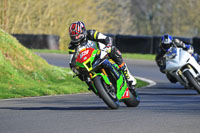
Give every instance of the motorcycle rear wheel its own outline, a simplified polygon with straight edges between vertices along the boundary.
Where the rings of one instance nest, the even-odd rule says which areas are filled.
[[[130,95],[130,98],[127,99],[124,99],[123,101],[125,105],[128,107],[137,107],[139,104],[140,102],[138,94],[134,94],[135,92],[133,92],[129,90],[129,95]],[[137,93],[137,92],[136,93]]]
[[[94,81],[94,84],[97,90],[99,95],[102,99],[108,106],[109,107],[112,109],[118,109],[119,105],[119,101],[118,101],[117,97],[113,97],[113,96],[109,94],[106,87],[108,87],[102,82],[104,82],[101,76],[96,76],[93,81]]]
[[[184,72],[185,77],[186,77],[189,82],[196,90],[200,95],[200,84],[198,82],[200,81],[196,81],[198,80],[194,78],[191,73],[187,70],[187,71]]]

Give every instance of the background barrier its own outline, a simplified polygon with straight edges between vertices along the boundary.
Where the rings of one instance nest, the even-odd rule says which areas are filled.
[[[116,46],[121,52],[126,53],[144,53],[142,54],[148,53],[152,53],[152,37],[144,36],[137,36],[121,35],[116,35],[115,40],[116,38],[115,43],[116,41]]]
[[[114,39],[116,40],[114,41],[116,46],[121,52],[126,53],[134,53],[151,54],[156,54],[158,48],[160,44],[161,36],[139,36],[121,35],[115,35]],[[200,53],[200,38],[196,38],[178,37],[175,36],[174,38],[177,38],[183,41],[184,43],[188,44],[192,44],[194,46],[195,50],[195,51]]]
[[[200,37],[194,37],[193,40],[194,51],[200,54]]]
[[[113,38],[114,45],[122,52],[125,53],[132,53],[151,54],[156,54],[157,49],[160,44],[161,36],[139,36],[127,35],[123,35],[115,34],[117,35],[111,34],[105,34]],[[24,34],[13,34],[13,36],[17,38],[19,41],[21,43],[28,48],[37,49],[59,49],[59,36],[53,35],[44,35]],[[181,40],[187,44],[191,44],[194,46],[195,52],[200,53],[200,37],[195,37],[191,38],[187,37],[173,37]]]
[[[49,35],[41,34],[37,35],[33,34],[12,34],[18,41],[26,47],[28,48],[35,49],[59,49],[59,41],[60,37],[55,35]]]

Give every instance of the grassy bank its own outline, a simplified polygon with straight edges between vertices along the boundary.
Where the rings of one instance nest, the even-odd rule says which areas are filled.
[[[0,99],[13,98],[27,97],[34,96],[55,95],[62,94],[69,94],[76,93],[87,92],[87,85],[83,82],[82,82],[77,78],[72,78],[73,76],[72,71],[67,68],[62,68],[50,65],[44,60],[40,57],[35,54],[34,55],[34,51],[29,50],[23,46],[13,37],[7,33],[0,29]],[[146,85],[146,83],[138,80],[138,87]]]
[[[64,94],[68,94],[80,92],[87,92],[87,88],[85,84],[80,81],[76,78],[72,80],[72,75],[71,70],[49,65],[45,60],[36,55],[31,51],[22,46],[17,40],[8,34],[1,30],[0,31],[0,99],[7,98],[15,98],[19,97],[38,96],[49,95]]]

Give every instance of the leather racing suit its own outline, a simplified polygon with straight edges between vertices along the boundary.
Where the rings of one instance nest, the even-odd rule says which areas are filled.
[[[193,56],[199,64],[200,59],[198,54],[196,53],[194,53],[193,46],[192,46],[188,44],[186,44],[182,41],[178,39],[174,39],[173,41],[173,45],[175,45],[171,47],[176,47],[183,48],[183,49],[188,51],[189,53],[193,55]],[[157,54],[155,59],[157,64],[159,67],[161,72],[164,73],[165,73],[165,66],[166,68],[165,59],[163,57],[166,52],[167,51],[164,51],[161,47],[160,45],[157,51]]]
[[[136,85],[136,81],[134,77],[130,74],[126,65],[124,61],[123,60],[121,53],[114,45],[113,47],[113,42],[112,38],[101,33],[95,30],[87,30],[87,35],[85,40],[82,41],[87,41],[89,40],[97,42],[101,42],[97,44],[100,46],[97,46],[101,49],[107,48],[108,50],[107,52],[111,59],[113,59],[118,65],[121,68],[128,80],[129,81],[132,83],[130,84],[134,86]],[[70,56],[71,54],[71,59],[69,64],[70,64],[71,69],[76,73],[75,66],[76,57],[75,55],[78,44],[77,46],[74,42],[70,42],[68,49],[69,51]],[[82,80],[83,80],[80,76],[79,78]],[[103,44],[104,46],[101,45]]]

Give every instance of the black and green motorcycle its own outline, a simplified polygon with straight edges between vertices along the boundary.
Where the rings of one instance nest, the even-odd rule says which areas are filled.
[[[119,106],[121,101],[125,103],[127,107],[136,107],[139,105],[140,101],[139,95],[138,95],[137,91],[130,86],[122,71],[121,71],[116,63],[111,59],[109,57],[106,51],[100,50],[98,47],[97,42],[89,41],[87,43],[83,44],[78,47],[78,51],[76,53],[77,58],[76,59],[76,68],[79,72],[84,78],[86,82],[90,87],[94,93],[100,97],[111,109],[117,109]]]

